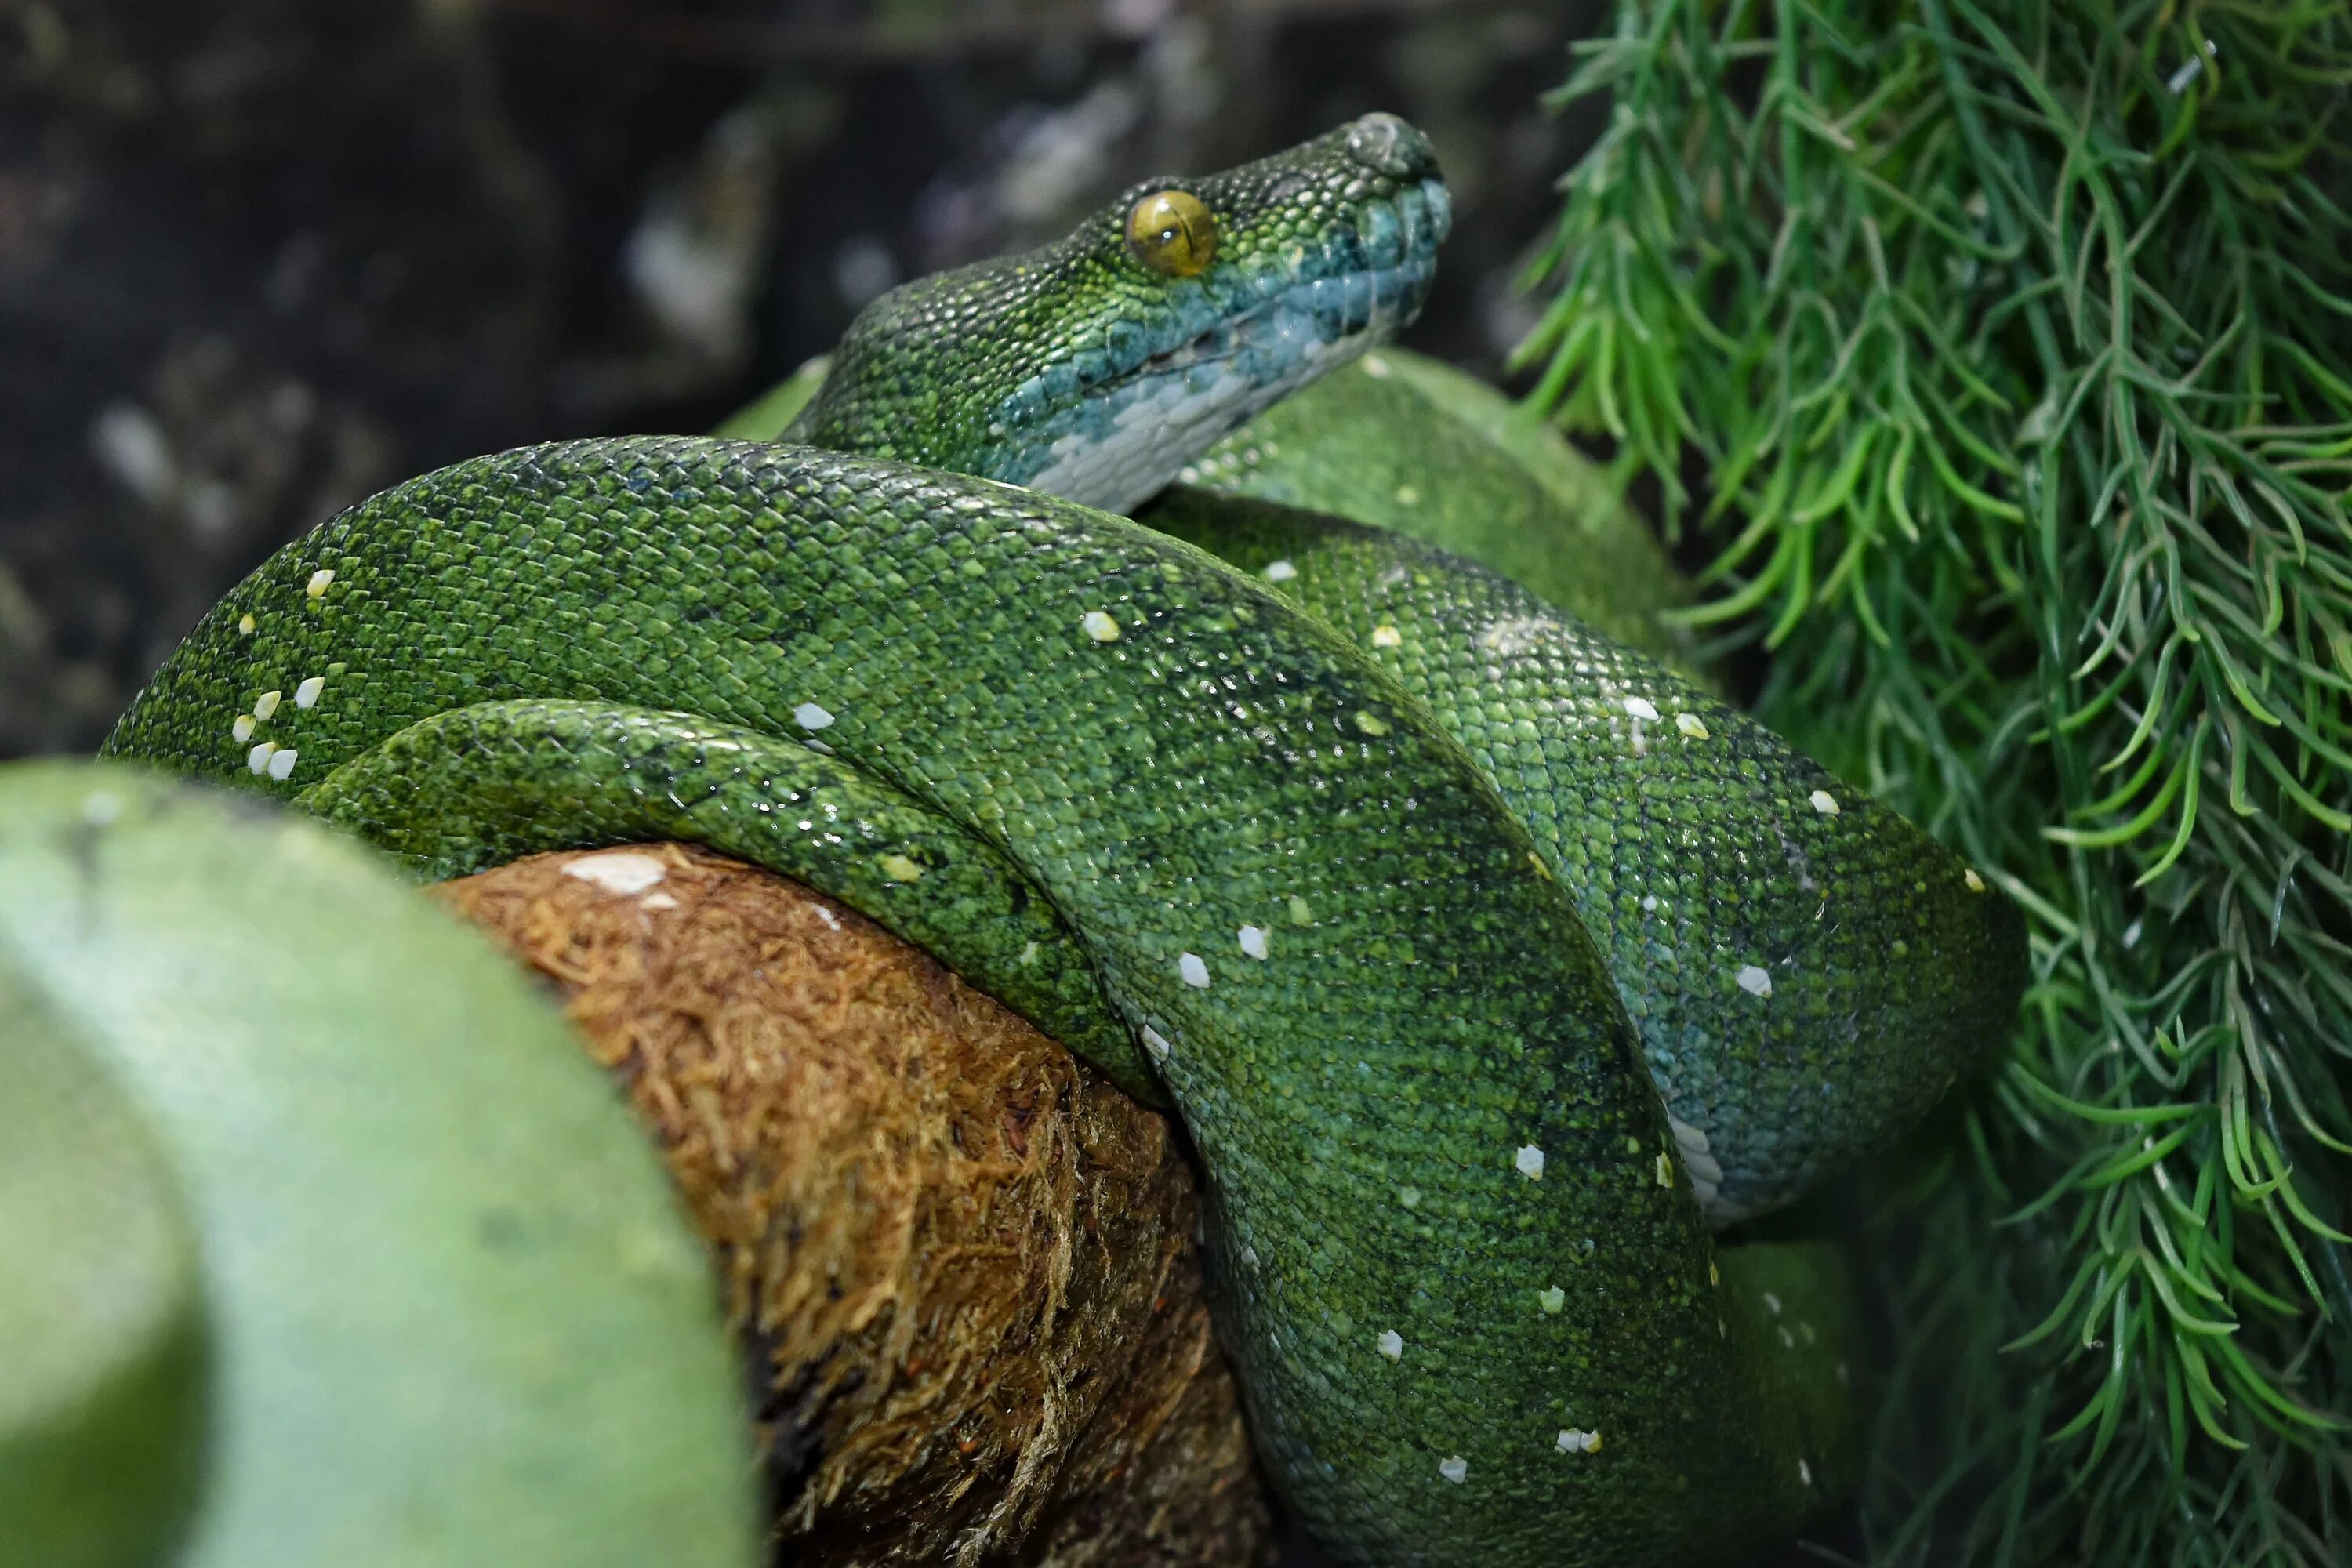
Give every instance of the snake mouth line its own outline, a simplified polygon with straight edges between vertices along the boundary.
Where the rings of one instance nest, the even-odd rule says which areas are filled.
[[[1451,229],[1451,198],[1443,182],[1433,179],[1358,209],[1352,226],[1331,237],[1315,252],[1297,254],[1289,279],[1268,289],[1255,304],[1234,310],[1204,328],[1109,371],[1091,391],[1108,395],[1140,378],[1180,372],[1196,363],[1224,359],[1263,335],[1269,319],[1288,311],[1312,320],[1319,341],[1328,346],[1356,335],[1393,331],[1415,314],[1433,276],[1435,251]]]
[[[1304,327],[1311,325],[1316,341],[1326,349],[1348,347],[1350,339],[1385,337],[1400,328],[1424,292],[1434,268],[1427,258],[1410,258],[1391,267],[1361,268],[1293,285],[1245,313],[1223,321],[1173,348],[1147,357],[1132,373],[1106,390],[1160,376],[1179,375],[1197,365],[1226,362],[1253,349],[1286,345]]]
[[[1254,303],[1228,303],[1221,314],[1164,346],[1145,350],[1139,328],[1114,333],[1110,352],[1055,367],[1014,395],[1020,404],[1061,404],[1055,412],[1029,422],[1027,437],[999,467],[1001,477],[1111,510],[1128,511],[1163,486],[1201,452],[1279,399],[1396,332],[1416,315],[1433,276],[1436,248],[1450,223],[1443,184],[1429,184],[1359,209],[1355,222],[1312,252],[1287,258],[1286,280],[1272,282]]]

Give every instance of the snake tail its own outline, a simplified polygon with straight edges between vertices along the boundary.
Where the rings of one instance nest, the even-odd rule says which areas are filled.
[[[723,1342],[715,1281],[654,1151],[541,994],[474,932],[416,895],[379,855],[294,813],[129,767],[39,763],[0,772],[0,1236],[27,1247],[1,1270],[0,1563],[173,1563],[187,1568],[400,1568],[415,1563],[744,1564],[757,1550],[738,1369]]]

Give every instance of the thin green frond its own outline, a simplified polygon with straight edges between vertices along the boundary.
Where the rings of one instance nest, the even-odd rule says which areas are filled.
[[[1760,712],[1832,766],[1961,847],[2030,913],[2035,975],[2008,1058],[1957,1115],[1952,1143],[1879,1205],[1895,1359],[1864,1509],[1875,1563],[2313,1564],[2352,1560],[2352,10],[2338,0],[1799,0],[1757,5],[1619,0],[1611,37],[1589,48],[1557,103],[1607,99],[1609,124],[1565,184],[1558,228],[1528,278],[1549,300],[1521,358],[1542,371],[1534,403],[1619,445],[1619,472],[1655,474],[1672,515],[1713,541],[1712,598],[1686,618],[1774,650]]]

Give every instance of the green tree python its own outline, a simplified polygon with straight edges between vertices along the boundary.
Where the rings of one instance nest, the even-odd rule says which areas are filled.
[[[1139,524],[1123,517],[1260,410],[1392,334],[1417,312],[1450,212],[1428,143],[1402,120],[1375,114],[1259,163],[1137,186],[1055,246],[911,283],[868,307],[782,444],[662,437],[544,445],[455,465],[377,494],[281,550],[212,610],[122,718],[106,753],[246,785],[364,835],[433,877],[534,849],[672,837],[725,848],[832,892],[929,950],[1183,1121],[1208,1176],[1211,1278],[1261,1455],[1282,1494],[1334,1555],[1358,1564],[1669,1563],[1720,1557],[1792,1530],[1850,1479],[1856,1455],[1847,1289],[1833,1252],[1817,1244],[1716,1245],[1708,1226],[1769,1210],[1902,1132],[2005,1024],[2023,980],[2021,923],[1973,868],[1656,661],[1430,542],[1261,501],[1180,489]],[[75,875],[180,877],[151,907],[204,922],[228,879],[123,848],[82,800],[57,805],[45,854],[68,910]],[[292,892],[271,915],[285,963],[334,971],[338,947],[389,940]],[[42,981],[83,1030],[116,1026],[89,956]],[[579,1507],[591,1480],[565,1473],[544,1488],[545,1510]],[[404,1131],[345,1144],[356,1165],[387,1163]],[[439,954],[453,995],[486,964]],[[432,1245],[387,1211],[385,1248]],[[135,794],[140,834],[179,809]],[[295,1075],[273,1093],[336,1095]]]

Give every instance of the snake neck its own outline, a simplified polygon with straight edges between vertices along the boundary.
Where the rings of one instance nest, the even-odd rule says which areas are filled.
[[[822,390],[784,434],[787,440],[894,458],[1029,487],[1114,511],[1128,511],[1167,484],[1184,465],[1269,405],[1407,326],[1421,310],[1451,217],[1450,197],[1425,138],[1394,115],[1374,114],[1269,158],[1202,179],[1142,181],[1052,246],[910,282],[874,301],[845,333]],[[1138,214],[1159,195],[1189,198],[1202,215],[1199,270],[1174,275],[1146,264],[1134,236]]]

